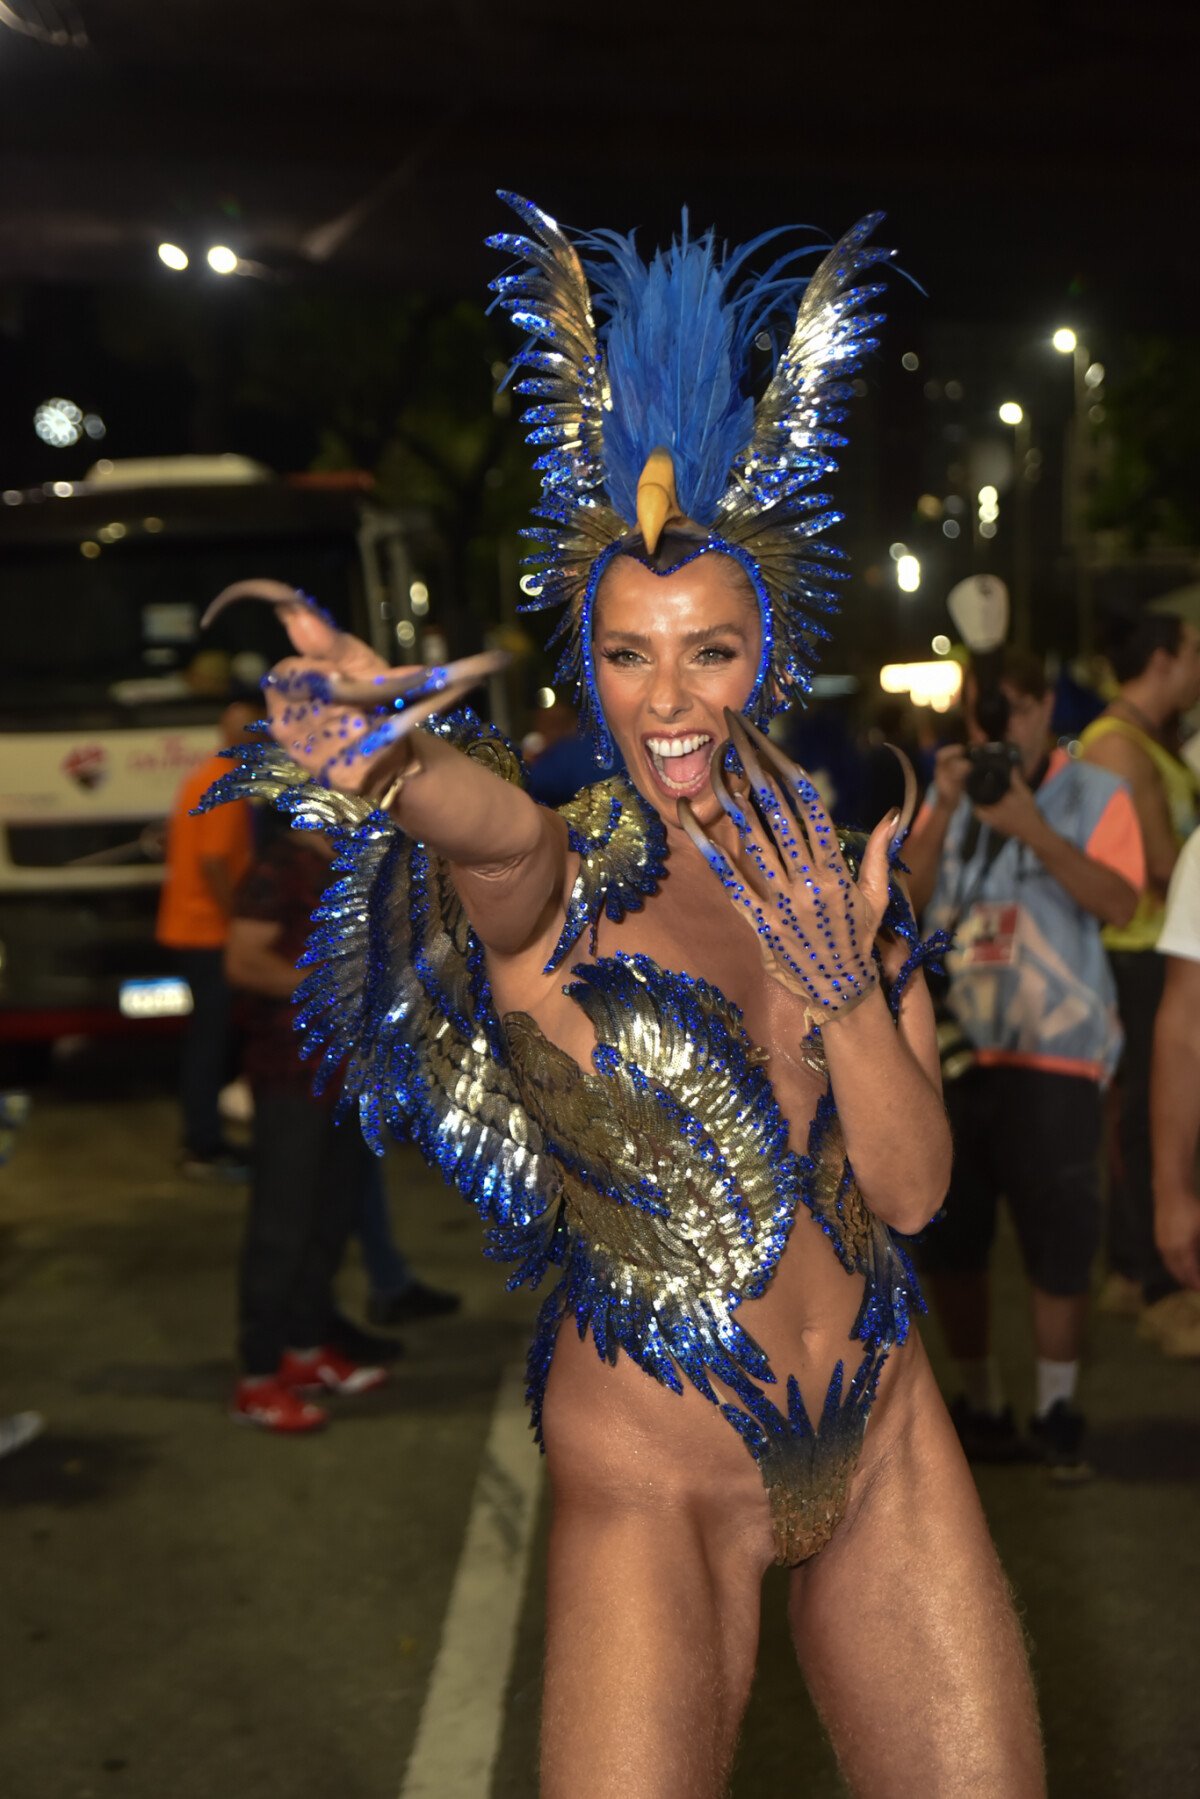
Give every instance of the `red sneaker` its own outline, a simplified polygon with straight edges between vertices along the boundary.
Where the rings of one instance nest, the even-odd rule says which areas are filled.
[[[269,1380],[241,1380],[237,1383],[230,1415],[235,1421],[281,1434],[293,1434],[309,1432],[326,1425],[328,1414],[324,1409],[301,1399],[292,1386],[284,1384],[278,1374]]]
[[[333,1347],[325,1346],[306,1356],[290,1350],[284,1353],[276,1378],[282,1386],[303,1390],[322,1390],[333,1393],[349,1395],[364,1394],[387,1382],[388,1372],[384,1367],[358,1364]]]

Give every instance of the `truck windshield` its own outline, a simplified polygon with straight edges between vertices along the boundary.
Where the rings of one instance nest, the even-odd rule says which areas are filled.
[[[147,537],[105,545],[88,560],[76,543],[7,549],[0,573],[0,728],[46,730],[138,724],[181,723],[210,719],[231,690],[252,688],[269,665],[290,652],[287,639],[270,606],[248,601],[230,608],[205,632],[199,622],[212,597],[234,580],[267,575],[309,592],[347,628],[362,631],[361,577],[353,535],[270,537],[257,533],[240,538]]]

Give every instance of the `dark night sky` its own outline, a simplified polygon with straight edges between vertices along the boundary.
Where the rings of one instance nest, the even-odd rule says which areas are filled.
[[[77,0],[91,46],[55,50],[0,30],[0,263],[8,276],[81,281],[128,279],[160,237],[204,237],[219,225],[241,254],[298,274],[317,263],[344,279],[476,291],[488,263],[478,241],[495,220],[494,186],[517,186],[569,222],[669,229],[681,201],[735,239],[785,219],[838,227],[871,205],[888,209],[894,234],[939,316],[1041,320],[1071,297],[1087,311],[1159,329],[1186,321],[1192,262],[1198,14],[1165,0],[1107,9],[1086,5],[808,7],[768,0],[756,7],[549,6],[542,0]],[[384,184],[384,190],[328,258],[316,235]]]
[[[492,191],[501,184],[529,194],[571,226],[642,226],[644,246],[675,228],[681,201],[734,242],[784,221],[838,230],[875,207],[926,297],[896,282],[868,447],[848,471],[852,518],[872,543],[907,534],[915,492],[944,478],[950,430],[921,410],[927,375],[964,377],[980,420],[1013,391],[1038,412],[1052,458],[1070,396],[1046,346],[1049,327],[1068,318],[1107,361],[1125,333],[1186,335],[1195,311],[1196,98],[1200,13],[1169,0],[1105,9],[1090,5],[808,7],[765,0],[756,7],[555,6],[528,0],[75,0],[90,43],[58,50],[0,28],[0,485],[48,478],[28,421],[34,392],[79,390],[86,404],[142,406],[141,422],[110,455],[188,448],[185,405],[176,424],[166,390],[118,396],[87,332],[97,297],[164,290],[154,246],[165,237],[200,255],[215,240],[262,267],[267,287],[479,298],[496,264],[481,239],[508,222]],[[238,305],[213,279],[202,266],[185,276],[206,306]],[[901,349],[921,350],[921,374],[904,382]],[[50,0],[12,0],[28,16]],[[314,446],[297,442],[294,467]]]

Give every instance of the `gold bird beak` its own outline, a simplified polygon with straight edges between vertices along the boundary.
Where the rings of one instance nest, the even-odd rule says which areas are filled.
[[[670,450],[660,445],[652,451],[639,478],[637,493],[637,522],[649,555],[654,554],[664,527],[673,519],[683,517],[676,492],[673,459]]]

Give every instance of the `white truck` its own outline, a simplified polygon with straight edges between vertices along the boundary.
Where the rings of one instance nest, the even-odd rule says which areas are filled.
[[[153,939],[167,814],[184,774],[215,747],[217,718],[232,692],[249,690],[288,646],[270,607],[248,604],[231,608],[204,634],[198,624],[208,602],[230,581],[263,574],[301,587],[392,660],[416,660],[414,619],[428,610],[428,590],[413,561],[429,543],[422,518],[381,509],[354,477],[280,479],[242,457],[187,458],[98,465],[86,481],[3,493],[0,511],[0,1046],[120,1029],[144,1029],[189,1007],[191,999]]]

